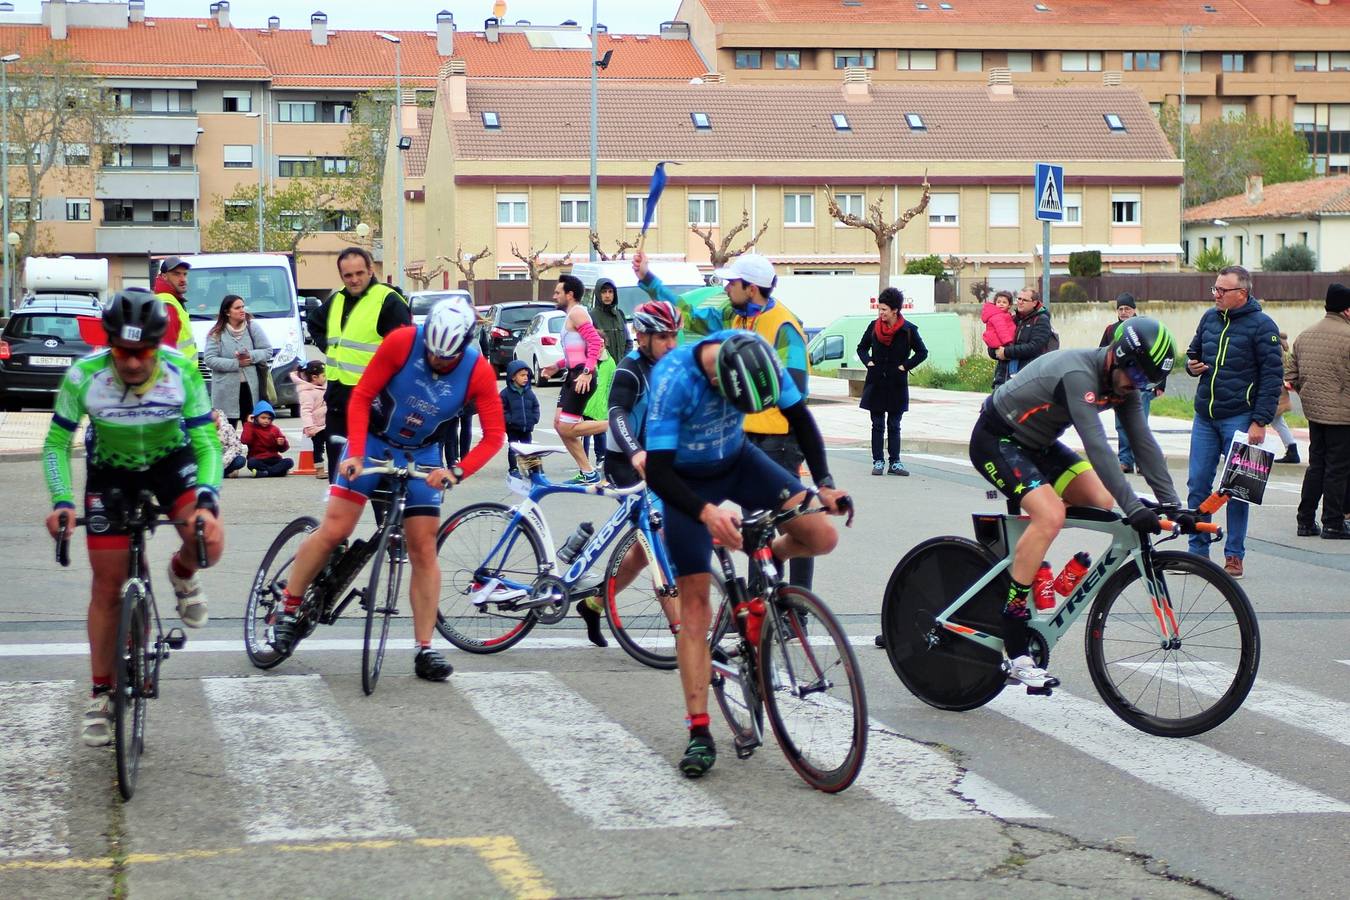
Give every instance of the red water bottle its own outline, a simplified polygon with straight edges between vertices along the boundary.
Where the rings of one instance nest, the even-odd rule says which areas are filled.
[[[741,633],[752,647],[757,647],[759,644],[766,607],[762,599],[754,598],[737,605],[735,609],[735,614],[738,620]]]
[[[1048,561],[1043,561],[1033,581],[1032,590],[1035,606],[1038,611],[1049,611],[1055,608],[1054,586],[1055,576],[1052,568]]]
[[[1074,555],[1055,579],[1054,584],[1054,590],[1062,596],[1069,596],[1088,571],[1091,561],[1090,553],[1080,551]]]

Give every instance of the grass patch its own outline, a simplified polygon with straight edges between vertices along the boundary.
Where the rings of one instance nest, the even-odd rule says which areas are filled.
[[[961,359],[956,371],[936,369],[928,366],[919,367],[910,377],[910,384],[919,387],[987,393],[991,391],[995,365],[995,361],[984,354],[972,354]]]
[[[1194,408],[1192,399],[1176,396],[1164,395],[1153,400],[1150,409],[1150,414],[1160,416],[1179,419],[1190,420],[1194,419]],[[1292,427],[1306,428],[1308,423],[1305,417],[1287,411],[1284,415],[1286,424]]]

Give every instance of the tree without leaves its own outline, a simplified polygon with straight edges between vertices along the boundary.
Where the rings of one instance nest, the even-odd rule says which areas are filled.
[[[769,220],[766,219],[758,231],[738,249],[734,250],[729,249],[732,242],[738,234],[750,226],[750,218],[748,210],[744,209],[740,223],[723,235],[721,241],[715,244],[712,237],[713,225],[701,230],[697,224],[690,224],[690,230],[702,239],[710,253],[710,263],[716,268],[724,267],[731,259],[743,254],[756,245],[769,226]]]
[[[570,250],[560,259],[549,262],[540,261],[541,254],[547,249],[547,242],[537,250],[527,248],[525,252],[520,251],[513,242],[510,249],[513,256],[525,264],[531,285],[531,297],[537,299],[539,295],[538,287],[541,276],[553,270],[570,265],[572,251]]]
[[[482,250],[475,254],[469,255],[464,252],[462,245],[457,245],[455,258],[451,261],[463,276],[467,289],[471,296],[477,300],[475,286],[476,280],[474,270],[477,263],[492,254],[486,245]]]
[[[623,239],[616,239],[616,249],[613,255],[606,254],[600,245],[600,239],[598,233],[590,232],[589,237],[591,246],[602,261],[624,260],[627,250],[636,248],[637,244]]]
[[[416,291],[425,291],[429,289],[432,281],[448,271],[447,266],[443,263],[431,269],[409,265],[405,269],[405,276],[412,281]]]
[[[1248,175],[1261,175],[1265,185],[1306,180],[1315,176],[1306,139],[1288,123],[1250,117],[1214,119],[1188,127],[1186,134],[1185,203],[1189,207],[1244,193]],[[1176,107],[1164,106],[1159,115],[1159,121],[1174,150],[1179,154],[1182,123]]]
[[[919,202],[893,221],[883,217],[882,208],[884,194],[867,206],[866,217],[861,217],[840,210],[832,189],[826,188],[829,214],[836,220],[849,227],[865,229],[872,233],[879,252],[879,281],[878,292],[888,287],[891,272],[890,249],[898,233],[904,229],[914,217],[926,210],[930,197],[930,188],[925,171],[922,186],[922,194]]]

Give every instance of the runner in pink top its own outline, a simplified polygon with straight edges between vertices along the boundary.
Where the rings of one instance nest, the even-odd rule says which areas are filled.
[[[607,421],[592,421],[583,419],[583,411],[593,388],[595,371],[604,346],[603,337],[595,327],[586,308],[580,302],[585,289],[580,279],[568,273],[560,277],[554,291],[553,299],[559,310],[565,311],[567,315],[562,341],[563,363],[544,367],[540,371],[541,378],[551,377],[565,366],[567,375],[560,393],[554,426],[564,445],[578,465],[580,473],[578,480],[583,483],[599,483],[599,474],[592,466],[583,448],[582,438],[604,432],[608,426]]]

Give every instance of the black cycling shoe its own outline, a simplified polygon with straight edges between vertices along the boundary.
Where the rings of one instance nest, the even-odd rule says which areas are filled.
[[[299,616],[295,613],[281,612],[277,617],[272,626],[271,646],[279,653],[284,655],[292,652],[302,636]]]
[[[453,672],[453,667],[438,650],[422,649],[415,655],[415,673],[417,677],[425,680],[439,682],[446,681]]]
[[[609,645],[601,630],[601,614],[590,606],[588,600],[583,599],[577,602],[577,612],[586,624],[588,640],[596,646],[603,648]]]
[[[697,778],[707,773],[714,765],[716,758],[716,749],[712,737],[691,735],[690,740],[684,755],[678,764],[681,772],[690,778]]]

